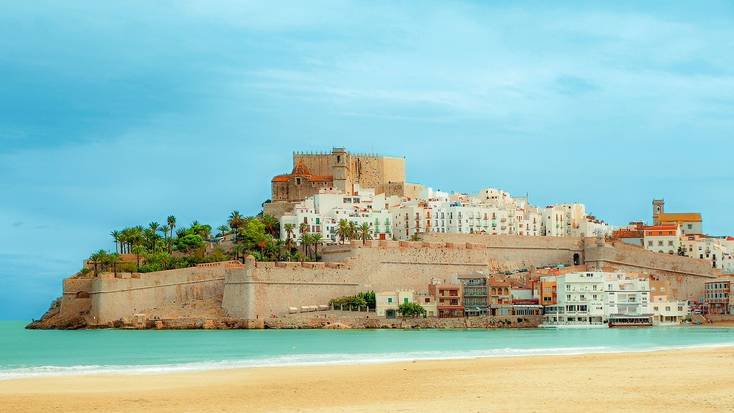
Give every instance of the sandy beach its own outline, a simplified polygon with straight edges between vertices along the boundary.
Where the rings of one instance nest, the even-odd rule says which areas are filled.
[[[7,412],[380,412],[597,412],[624,411],[647,412],[720,412],[734,410],[734,348],[682,350],[642,353],[526,357],[439,361],[425,361],[369,365],[261,368],[153,375],[110,375],[33,378],[0,382],[0,411]]]

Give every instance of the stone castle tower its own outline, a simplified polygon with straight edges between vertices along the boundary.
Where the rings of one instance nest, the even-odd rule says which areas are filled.
[[[316,153],[293,152],[293,168],[291,173],[274,176],[271,182],[271,202],[264,205],[265,213],[278,217],[292,209],[293,204],[317,193],[322,189],[335,189],[347,194],[354,193],[357,186],[361,188],[372,188],[377,193],[403,195],[406,186],[405,177],[405,159],[401,157],[391,157],[372,154],[350,154],[345,148],[337,147],[330,152]]]

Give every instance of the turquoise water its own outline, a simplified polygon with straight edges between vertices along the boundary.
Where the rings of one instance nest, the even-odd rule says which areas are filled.
[[[673,348],[734,345],[734,328],[667,327],[635,329],[549,329],[443,330],[196,330],[102,330],[56,331],[25,330],[23,322],[4,322],[0,323],[0,379],[38,375],[79,374],[114,372],[154,372],[282,365],[372,363],[402,360],[593,353],[627,351],[645,351]]]

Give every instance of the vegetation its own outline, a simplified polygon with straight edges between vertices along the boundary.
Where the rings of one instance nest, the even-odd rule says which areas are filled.
[[[416,303],[402,303],[398,309],[403,317],[425,317],[427,311],[422,306]]]
[[[355,308],[366,307],[369,309],[376,309],[376,304],[375,295],[374,291],[370,291],[366,292],[361,292],[356,295],[352,296],[345,296],[333,299],[329,301],[329,305],[335,308],[342,306],[349,308]]]
[[[353,308],[366,307],[367,303],[364,298],[357,295],[353,296],[346,296],[333,299],[329,301],[329,305],[334,308],[338,308],[342,306],[350,308],[355,307]]]
[[[193,266],[199,263],[222,261],[233,259],[243,261],[247,255],[253,255],[257,261],[290,261],[317,260],[319,256],[320,234],[307,234],[303,252],[299,252],[295,245],[293,225],[286,225],[287,237],[285,242],[280,239],[280,225],[276,218],[263,214],[257,216],[247,217],[235,210],[230,213],[225,223],[217,227],[215,236],[212,226],[195,221],[189,226],[180,226],[173,215],[166,217],[164,226],[154,221],[145,226],[141,225],[115,230],[110,233],[115,244],[115,252],[100,250],[93,253],[89,258],[89,267],[82,271],[81,276],[92,272],[95,276],[102,272],[149,272]]]
[[[376,307],[376,298],[375,293],[374,291],[371,291],[367,292],[360,292],[357,296],[357,297],[361,297],[366,303],[369,309],[375,309]]]

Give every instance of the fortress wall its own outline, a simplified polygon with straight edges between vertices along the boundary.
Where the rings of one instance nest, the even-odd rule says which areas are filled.
[[[589,242],[585,252],[587,264],[594,265],[598,262],[606,264],[639,269],[659,273],[668,273],[674,275],[680,274],[711,278],[718,276],[718,272],[710,267],[707,261],[686,257],[658,253],[625,244],[620,241],[613,244],[606,244],[602,247],[598,247]]]
[[[305,267],[295,263],[279,263],[288,266],[278,267],[272,265],[264,266],[259,262],[253,273],[254,296],[256,304],[254,308],[258,316],[268,317],[274,314],[282,314],[287,313],[290,307],[295,307],[319,305],[327,305],[332,298],[348,295],[353,295],[362,290],[360,280],[364,276],[360,272],[346,266],[339,268],[327,268],[324,263],[304,263]]]
[[[132,278],[127,273],[125,278],[103,277],[92,279],[92,288],[90,293],[92,304],[90,324],[104,324],[153,308],[167,304],[183,304],[194,300],[213,299],[221,300],[223,290],[224,268],[202,268],[193,267],[173,270],[140,274],[140,278]]]
[[[332,171],[331,166],[334,162],[331,153],[317,154],[305,154],[299,153],[293,155],[293,163],[294,167],[300,160],[304,164],[313,175],[330,176],[332,175]]]
[[[63,281],[63,294],[61,300],[61,304],[60,313],[62,318],[67,319],[77,317],[90,311],[92,303],[89,297],[89,293],[92,287],[92,279],[86,278],[68,278]]]
[[[709,280],[718,276],[718,271],[710,267],[707,261],[673,255],[662,254],[649,251],[619,242],[607,244],[601,247],[588,243],[585,255],[589,269],[617,270],[631,272],[640,272],[650,274],[659,279],[669,281],[674,288],[671,294],[674,298],[699,301],[703,295],[704,283]]]
[[[556,237],[534,236],[506,235],[470,234],[448,233],[426,233],[420,235],[424,242],[478,243],[494,248],[529,249],[561,249],[579,251],[583,251],[584,247],[584,239],[577,237]]]
[[[362,248],[361,243],[349,248],[342,246],[331,249],[329,262],[317,263],[257,263],[251,272],[251,280],[242,279],[231,284],[233,301],[224,304],[231,314],[245,314],[245,300],[248,295],[247,286],[252,285],[255,304],[252,310],[259,318],[287,313],[289,307],[296,307],[327,304],[330,299],[363,291],[383,291],[403,288],[426,291],[432,278],[449,281],[456,275],[476,271],[488,273],[499,270],[571,261],[571,251],[562,249],[540,250],[522,250],[492,249],[480,244],[372,241]],[[333,260],[337,256],[344,259],[344,263],[338,264]]]

